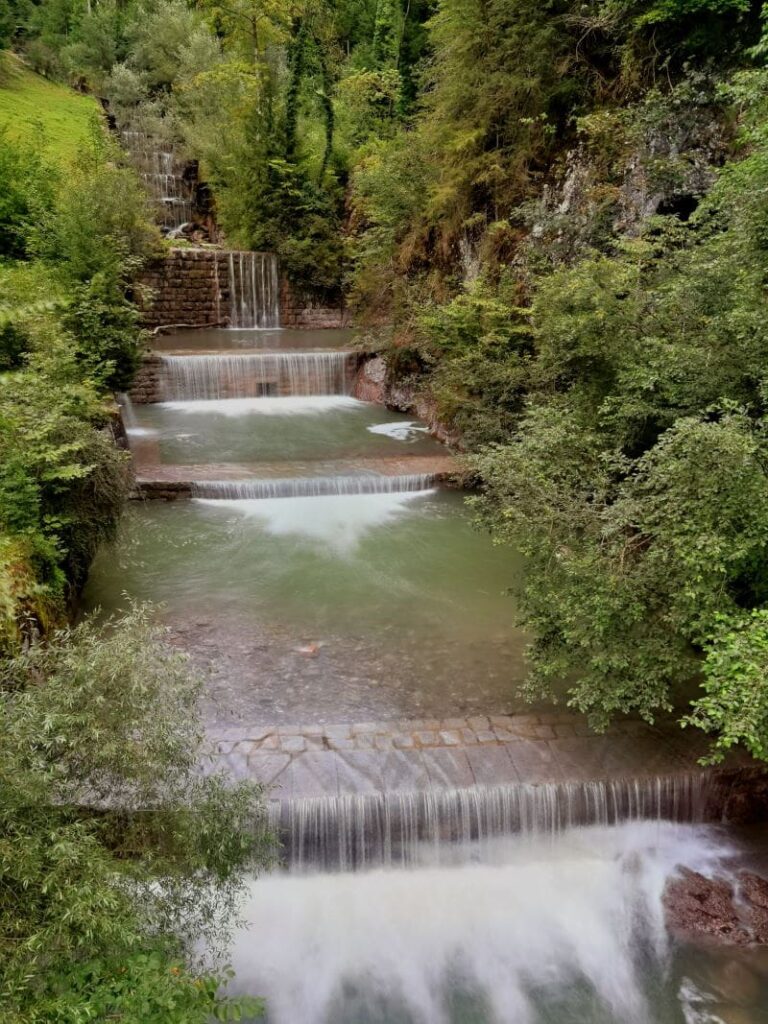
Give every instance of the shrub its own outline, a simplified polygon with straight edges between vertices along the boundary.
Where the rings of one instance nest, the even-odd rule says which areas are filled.
[[[220,990],[224,938],[241,896],[243,870],[260,868],[271,858],[271,839],[258,786],[227,784],[223,778],[198,772],[202,735],[196,708],[201,683],[182,656],[170,649],[147,608],[134,608],[125,619],[67,629],[2,666],[0,677],[0,721],[5,738],[0,751],[0,996],[6,1020],[21,1024],[63,1021],[122,1019],[151,1024],[205,1024],[211,1019],[235,1019],[238,1012],[258,1012],[253,1001],[230,1002]],[[205,963],[191,957],[202,941],[208,946]]]

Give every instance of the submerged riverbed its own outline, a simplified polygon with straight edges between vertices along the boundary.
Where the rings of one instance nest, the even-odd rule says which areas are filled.
[[[353,494],[136,504],[126,516],[117,545],[99,553],[83,598],[87,607],[113,611],[125,605],[125,593],[136,599],[160,602],[176,641],[213,669],[209,713],[218,722],[315,722],[415,718],[486,711],[496,714],[515,705],[515,692],[523,677],[524,634],[515,627],[515,604],[505,591],[520,572],[513,552],[497,550],[471,526],[461,494],[434,488],[409,493]]]

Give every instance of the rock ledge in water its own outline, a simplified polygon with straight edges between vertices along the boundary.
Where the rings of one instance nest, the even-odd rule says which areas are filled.
[[[736,884],[723,878],[709,878],[686,868],[681,868],[679,876],[668,882],[664,895],[664,904],[668,928],[674,936],[685,941],[710,942],[726,945],[743,946],[755,944],[768,944],[768,881],[750,872],[742,871],[737,875]]]

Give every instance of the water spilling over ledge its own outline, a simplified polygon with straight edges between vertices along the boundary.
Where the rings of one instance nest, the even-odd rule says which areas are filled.
[[[176,401],[217,400],[277,396],[306,396],[349,395],[352,356],[344,351],[317,352],[238,353],[222,355],[212,354],[187,356],[179,355],[162,355],[162,392],[165,400]]]
[[[429,491],[436,486],[435,476],[430,474],[409,474],[386,476],[343,476],[246,480],[193,481],[191,485],[192,497],[211,499],[236,500],[312,497],[346,495],[394,494]]]
[[[183,172],[183,164],[173,147],[162,143],[143,132],[128,129],[120,134],[155,206],[157,219],[162,227],[173,231],[193,219],[193,205],[192,192]]]
[[[280,320],[279,303],[279,283],[277,258],[271,253],[239,251],[228,254],[230,309],[230,326],[234,328],[259,329],[273,329],[279,327]]]
[[[455,863],[462,844],[475,843],[479,851],[502,838],[517,835],[553,838],[574,827],[586,825],[607,826],[636,821],[672,821],[698,824],[719,819],[727,802],[731,781],[723,776],[704,771],[649,777],[576,782],[500,785],[408,791],[299,798],[272,802],[272,822],[282,841],[284,855],[292,870],[360,870],[374,867],[413,866],[423,862],[426,850],[433,864]]]

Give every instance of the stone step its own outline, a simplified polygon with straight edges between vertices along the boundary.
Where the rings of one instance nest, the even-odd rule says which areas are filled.
[[[754,763],[745,753],[733,753],[723,765],[705,769],[699,762],[707,747],[707,737],[682,732],[673,722],[667,729],[632,721],[619,723],[604,735],[589,734],[582,718],[558,715],[507,715],[434,720],[285,727],[259,726],[219,730],[209,738],[211,753],[202,770],[222,770],[233,778],[261,783],[269,798],[269,816],[278,836],[283,857],[293,865],[332,870],[410,864],[425,854],[450,858],[450,843],[471,841],[490,842],[509,834],[550,835],[577,825],[608,825],[622,821],[743,822],[764,820],[768,801],[768,765]]]

